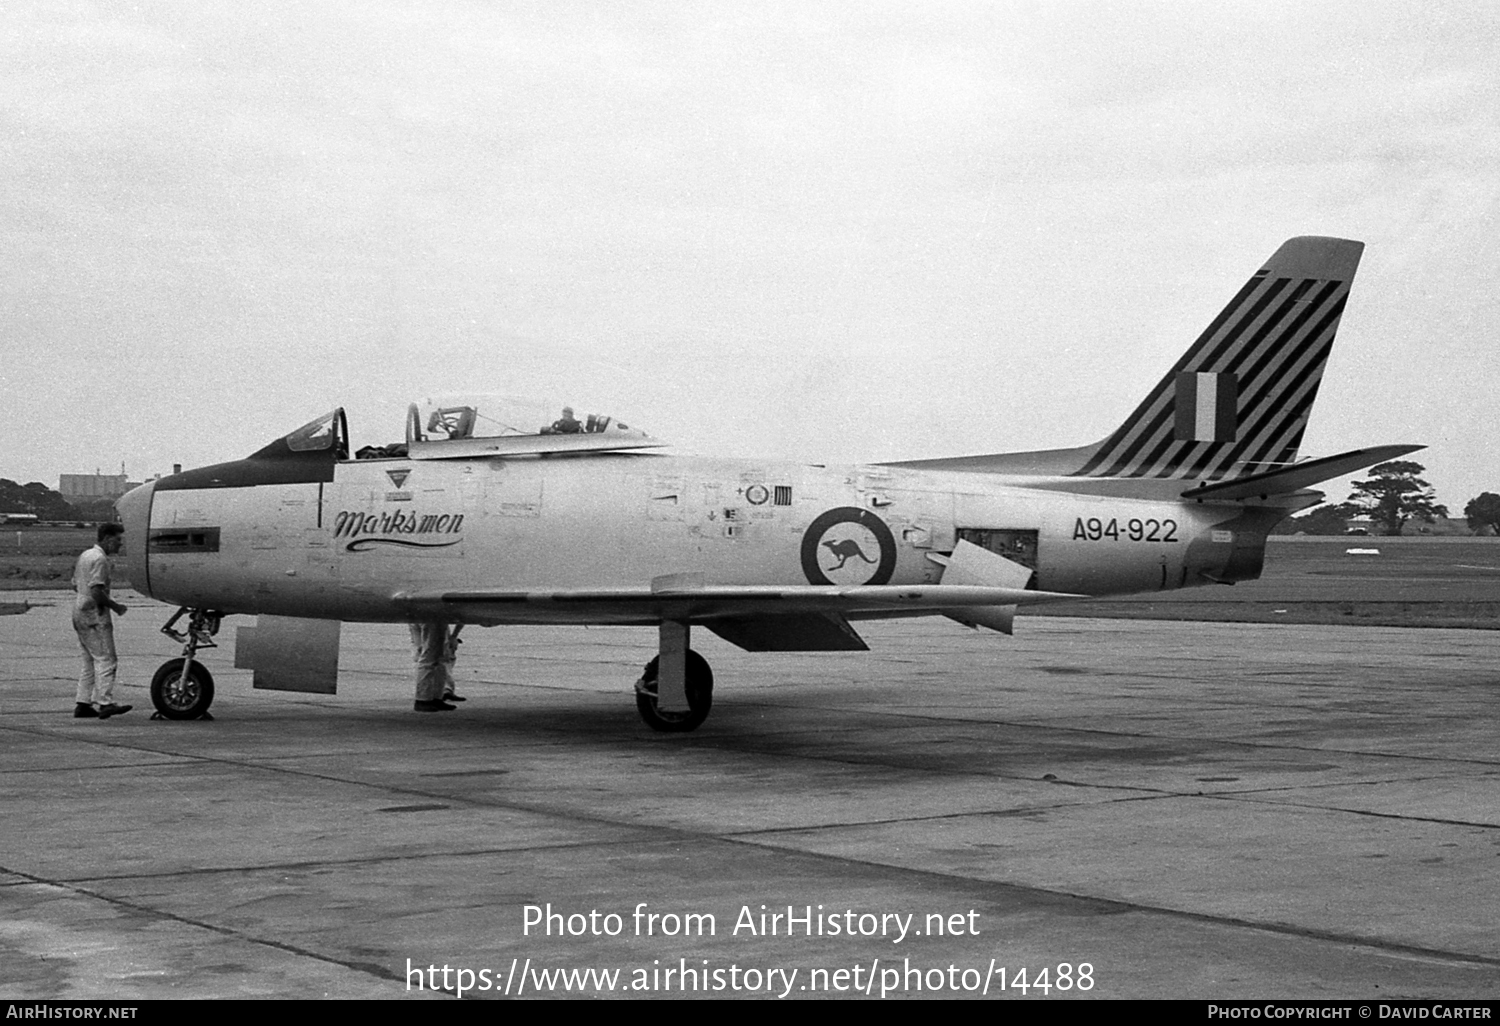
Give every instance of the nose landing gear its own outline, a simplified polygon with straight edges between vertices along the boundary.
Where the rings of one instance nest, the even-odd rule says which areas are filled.
[[[153,704],[157,711],[152,718],[177,720],[212,719],[207,711],[214,697],[213,679],[207,668],[194,659],[199,648],[217,648],[213,639],[219,628],[223,615],[216,611],[180,607],[162,629],[162,633],[183,645],[183,656],[168,661],[159,668],[153,677],[150,691]],[[179,631],[174,627],[185,614],[189,616],[187,631]]]

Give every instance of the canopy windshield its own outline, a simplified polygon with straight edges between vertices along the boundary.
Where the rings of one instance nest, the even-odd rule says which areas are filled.
[[[343,409],[339,408],[314,420],[285,436],[287,448],[294,452],[318,451],[335,448],[347,434],[343,426]]]

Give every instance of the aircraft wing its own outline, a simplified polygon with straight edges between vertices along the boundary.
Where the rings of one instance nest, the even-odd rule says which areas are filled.
[[[487,625],[537,624],[656,625],[665,619],[704,625],[738,646],[754,651],[798,651],[865,648],[846,620],[922,615],[1084,598],[1080,595],[1002,587],[957,585],[765,586],[698,586],[677,576],[659,579],[650,587],[587,589],[490,590],[484,589],[402,592],[392,598],[409,609],[413,619],[431,618]]]

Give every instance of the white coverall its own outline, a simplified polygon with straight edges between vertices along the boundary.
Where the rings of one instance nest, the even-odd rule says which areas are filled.
[[[416,701],[439,701],[454,692],[452,668],[456,659],[456,646],[451,644],[448,625],[442,623],[415,623],[409,624],[416,670]]]
[[[80,556],[75,569],[74,583],[76,594],[72,612],[72,621],[82,649],[82,665],[76,695],[77,704],[99,707],[113,704],[118,661],[115,647],[111,614],[108,607],[97,608],[90,590],[95,586],[102,586],[108,599],[110,584],[110,561],[100,545],[95,545]]]

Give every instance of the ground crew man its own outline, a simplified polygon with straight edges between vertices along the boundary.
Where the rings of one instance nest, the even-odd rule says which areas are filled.
[[[456,660],[459,631],[463,625],[457,625],[450,629],[445,623],[414,623],[409,625],[415,666],[416,688],[414,710],[424,712],[451,711],[457,707],[449,703],[465,701],[464,697],[456,695],[452,668]]]
[[[74,583],[76,596],[73,606],[72,621],[79,638],[83,660],[76,696],[74,716],[78,718],[106,718],[128,712],[132,706],[115,704],[113,692],[116,678],[117,662],[111,613],[124,614],[128,608],[110,597],[110,557],[120,551],[123,539],[123,526],[118,523],[105,523],[98,526],[96,545],[81,554],[75,568]]]

